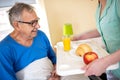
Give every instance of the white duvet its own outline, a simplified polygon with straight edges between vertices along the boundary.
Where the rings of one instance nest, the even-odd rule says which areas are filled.
[[[47,80],[49,77],[53,69],[53,66],[50,60],[46,57],[47,58],[44,58],[37,60],[33,62],[23,69],[19,71],[16,73],[17,79],[18,80]],[[61,80],[90,80],[88,78],[83,76],[84,75],[71,75],[73,76],[69,76],[61,77]]]

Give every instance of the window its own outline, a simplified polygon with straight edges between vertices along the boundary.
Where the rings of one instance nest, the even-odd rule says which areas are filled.
[[[4,7],[8,7],[11,6],[16,2],[22,2],[31,4],[35,4],[36,2],[36,0],[0,0],[0,8]]]

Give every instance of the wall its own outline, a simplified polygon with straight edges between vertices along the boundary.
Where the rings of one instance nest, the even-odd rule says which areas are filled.
[[[91,0],[93,1],[89,0],[44,0],[44,4],[46,11],[48,22],[49,27],[50,31],[51,40],[53,45],[55,45],[57,42],[62,40],[62,28],[65,22],[66,23],[72,23],[73,27],[74,35],[83,33],[85,32],[96,28],[95,21],[95,12],[97,5],[97,0]]]

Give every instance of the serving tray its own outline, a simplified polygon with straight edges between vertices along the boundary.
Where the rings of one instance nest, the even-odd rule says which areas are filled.
[[[91,40],[87,41],[89,40],[84,40],[80,41],[77,41],[71,42],[71,50],[69,51],[64,51],[63,47],[63,43],[62,42],[58,42],[57,45],[56,49],[57,47],[57,74],[61,76],[65,76],[77,74],[83,74],[85,71],[80,68],[83,67],[85,65],[83,61],[83,58],[79,56],[78,57],[75,53],[75,51],[78,46],[79,45],[85,43],[92,47],[93,52],[96,52],[97,53],[99,58],[109,55],[103,48],[97,45],[95,41]],[[117,62],[116,64],[114,64],[108,67],[107,70],[110,70],[118,68],[118,67],[119,66]]]

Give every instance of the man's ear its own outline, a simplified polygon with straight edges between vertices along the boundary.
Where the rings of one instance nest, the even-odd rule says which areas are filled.
[[[19,23],[16,21],[14,21],[13,24],[14,29],[18,30],[19,32],[20,28]]]

